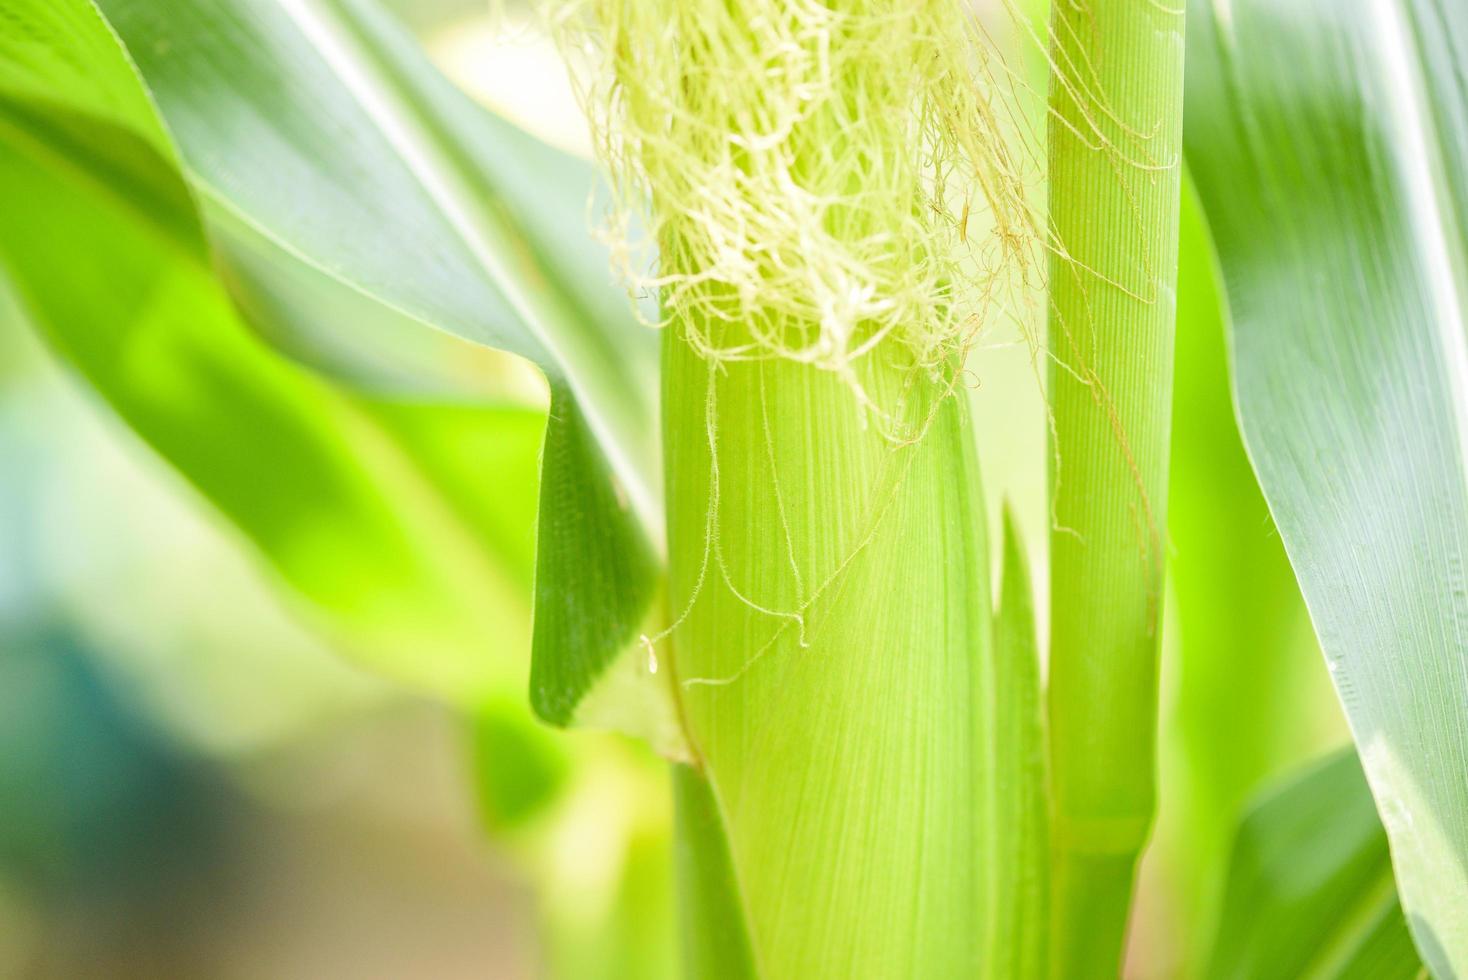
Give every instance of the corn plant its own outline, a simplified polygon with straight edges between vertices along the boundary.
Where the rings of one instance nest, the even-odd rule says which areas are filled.
[[[1159,664],[1170,564],[1183,636],[1181,706],[1198,834],[1195,926],[1180,971],[1216,977],[1456,976],[1468,971],[1468,252],[1468,12],[1449,0],[1058,0],[1047,11],[939,0],[564,0],[544,10],[581,90],[599,166],[555,150],[466,98],[373,0],[0,0],[0,267],[21,311],[62,361],[240,532],[317,625],[357,662],[447,700],[475,719],[485,752],[487,809],[507,824],[536,809],[565,776],[557,727],[608,728],[647,741],[671,769],[683,975],[694,977],[1115,977],[1146,930],[1133,894],[1158,809]],[[1037,594],[1020,520],[992,523],[979,470],[985,438],[966,397],[996,334],[1015,324],[1045,396],[1048,542]],[[1292,691],[1274,675],[1301,595],[1356,744],[1245,806]],[[1027,83],[1026,56],[1049,69],[1043,86]]]

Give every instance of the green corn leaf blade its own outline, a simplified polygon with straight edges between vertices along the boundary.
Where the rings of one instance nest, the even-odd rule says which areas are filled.
[[[419,37],[424,37],[464,19],[484,12],[484,5],[477,0],[384,0],[383,7],[397,17]]]
[[[1399,903],[1394,901],[1389,908],[1384,909],[1368,929],[1365,936],[1352,948],[1336,974],[1337,980],[1429,980],[1430,975],[1426,967],[1422,965]]]
[[[244,319],[267,343],[305,365],[352,388],[394,399],[443,403],[496,403],[513,400],[532,405],[544,405],[543,385],[532,369],[519,359],[438,330],[379,301],[302,261],[229,209],[204,200],[205,221],[216,255],[216,269]]]
[[[545,428],[542,413],[517,407],[390,400],[336,390],[266,347],[242,324],[213,276],[201,229],[184,186],[150,117],[106,113],[129,126],[51,106],[45,115],[0,94],[0,183],[8,193],[0,222],[0,268],[25,316],[139,435],[172,464],[252,542],[278,575],[311,602],[310,614],[357,663],[461,705],[496,735],[493,746],[479,740],[494,769],[481,787],[486,809],[505,827],[531,816],[559,791],[563,775],[555,765],[530,766],[526,760],[553,760],[554,749],[523,703],[536,492],[535,455]],[[71,87],[78,105],[126,94],[131,76],[117,47],[96,49],[88,82]],[[107,31],[89,8],[49,8],[50,24],[75,37]],[[482,491],[483,468],[516,475],[496,494]],[[505,772],[505,745],[515,746],[517,769]]]
[[[1197,0],[1190,26],[1186,151],[1213,233],[1231,310],[1235,392],[1246,444],[1305,597],[1388,835],[1405,913],[1424,960],[1441,978],[1468,973],[1468,631],[1468,355],[1465,351],[1465,234],[1468,219],[1468,8],[1441,0],[1241,0],[1226,4]]]
[[[123,45],[159,109],[205,217],[220,274],[253,327],[289,353],[360,387],[411,396],[474,401],[502,387],[505,361],[488,356],[490,348],[530,359],[544,372],[551,396],[542,449],[531,699],[542,716],[561,725],[575,720],[652,730],[655,741],[675,740],[666,691],[629,657],[607,670],[638,634],[657,594],[660,511],[656,482],[655,345],[611,280],[606,255],[586,232],[591,170],[474,106],[428,66],[409,37],[367,2],[189,2],[168,5],[110,0],[97,6]],[[21,93],[43,103],[70,96],[34,67]],[[69,30],[50,35],[51,60],[68,67],[85,56]],[[486,465],[478,475],[482,489],[522,480]],[[15,19],[29,29],[51,15],[18,4]],[[130,122],[145,114],[132,104]]]
[[[144,90],[134,81],[115,40],[90,4],[79,0],[51,4],[27,0],[8,0],[0,9],[0,90],[13,102],[58,109],[65,108],[140,135],[144,141],[167,157],[167,141]]]
[[[431,492],[432,466],[417,459],[374,419],[376,411],[412,416],[410,406],[383,406],[337,393],[261,345],[240,323],[212,277],[182,184],[174,185],[173,210],[163,214],[161,196],[149,202],[146,216],[118,192],[110,174],[80,169],[75,155],[63,165],[5,114],[0,116],[0,163],[11,198],[0,226],[0,257],[27,316],[128,422],[246,534],[287,581],[324,611],[348,648],[382,670],[470,704],[502,687],[515,670],[513,657],[495,656],[482,639],[492,631],[525,631],[526,607],[516,571],[473,551],[476,528],[459,520]],[[533,447],[537,432],[535,415],[517,409],[490,413],[489,423]],[[97,121],[94,146],[148,153],[127,134]],[[164,188],[170,171],[160,160],[146,179]],[[86,122],[73,121],[73,133],[84,133]],[[503,503],[513,520],[514,497]]]
[[[544,370],[551,393],[541,483],[531,701],[544,718],[570,724],[583,697],[639,632],[655,595],[660,508],[656,488],[654,385],[654,345],[611,282],[605,255],[587,236],[585,202],[592,185],[590,170],[479,110],[430,69],[409,38],[366,2],[257,2],[244,5],[204,0],[162,6],[135,0],[98,3],[139,68],[202,195],[234,210],[283,246],[392,307],[468,340],[526,357]]]
[[[1410,980],[1422,973],[1422,964],[1412,945],[1393,884],[1387,842],[1354,750],[1339,751],[1260,799],[1239,825],[1231,857],[1225,901],[1207,975],[1220,980],[1273,980],[1356,977]]]
[[[25,310],[51,341],[142,436],[171,461],[268,556],[282,576],[329,614],[351,649],[386,668],[469,704],[495,687],[514,662],[483,643],[487,630],[513,635],[526,629],[527,547],[488,560],[471,545],[533,513],[533,490],[452,503],[432,492],[467,462],[452,427],[436,428],[439,415],[459,424],[476,412],[512,461],[531,455],[538,440],[539,419],[524,408],[464,408],[451,413],[337,393],[260,345],[240,324],[214,281],[186,191],[169,164],[141,139],[104,121],[53,111],[41,120],[0,99],[8,203],[0,229],[0,254]],[[414,426],[435,428],[440,439],[422,452],[404,443]]]

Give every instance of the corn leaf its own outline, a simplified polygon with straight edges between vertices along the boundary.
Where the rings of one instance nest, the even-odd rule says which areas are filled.
[[[525,592],[530,570],[523,557],[474,548],[533,509],[533,499],[507,494],[481,504],[434,492],[462,461],[453,433],[419,405],[384,403],[335,391],[263,346],[242,326],[213,277],[200,230],[178,173],[143,140],[109,123],[52,109],[45,118],[31,117],[17,104],[0,100],[0,168],[9,197],[0,227],[0,262],[27,317],[136,431],[176,467],[259,548],[285,580],[314,602],[347,650],[379,670],[467,705],[481,704],[518,673],[514,660],[483,640],[495,630],[507,639],[528,634]],[[524,409],[462,408],[458,422],[492,428],[511,459],[534,451],[540,421]],[[420,425],[437,429],[438,441],[423,455],[404,443],[402,433]]]
[[[708,780],[694,768],[677,763],[672,767],[677,823],[675,863],[681,903],[683,976],[723,980],[750,980],[757,977],[742,900],[730,853],[726,828]]]
[[[499,472],[488,459],[478,473],[479,493],[495,493],[506,483],[524,484],[524,462],[541,469],[534,581],[532,700],[540,715],[561,725],[585,718],[581,700],[600,679],[633,681],[614,695],[631,726],[669,730],[666,694],[639,671],[607,672],[642,627],[658,586],[660,507],[656,483],[654,344],[612,281],[605,253],[588,236],[586,207],[593,172],[474,106],[429,67],[408,36],[365,0],[286,0],[151,2],[110,0],[97,4],[145,89],[127,103],[128,125],[141,126],[149,103],[156,105],[169,138],[151,137],[167,156],[175,146],[190,190],[201,203],[215,263],[252,326],[286,351],[361,388],[481,404],[499,363],[473,354],[476,348],[508,352],[538,366],[552,395],[541,447]],[[34,116],[74,96],[58,80],[64,72],[86,80],[90,53],[107,45],[70,29],[45,34],[34,28],[57,16],[47,4],[8,0],[33,67],[12,90]],[[90,97],[93,114],[111,110],[106,96]],[[74,0],[60,6],[75,23],[84,20]]]
[[[990,859],[996,867],[986,880],[991,891],[984,977],[1045,977],[1048,947],[1050,842],[1049,803],[1038,649],[1031,582],[1016,518],[1006,505],[1003,518],[1003,558],[1000,600],[994,616],[994,693],[995,735],[990,741],[996,791],[993,795],[995,845]]]
[[[1231,310],[1235,392],[1246,444],[1305,597],[1388,836],[1405,915],[1424,960],[1442,978],[1468,972],[1468,631],[1468,367],[1464,249],[1468,207],[1468,8],[1442,0],[1198,0],[1190,28],[1186,150],[1213,232]]]
[[[1408,980],[1421,974],[1422,965],[1413,947],[1394,888],[1387,844],[1355,752],[1348,749],[1336,753],[1260,799],[1240,824],[1231,857],[1225,902],[1208,975],[1221,980],[1282,980],[1305,977],[1338,978],[1351,976]]]
[[[409,39],[364,2],[256,2],[244,5],[205,0],[167,6],[131,0],[109,0],[98,5],[130,51],[202,192],[233,208],[281,243],[367,293],[442,329],[534,361],[546,374],[552,397],[544,451],[537,565],[532,702],[544,718],[569,724],[580,699],[639,630],[655,592],[658,513],[652,432],[654,386],[634,371],[639,348],[650,365],[653,347],[610,282],[604,254],[587,243],[584,203],[591,186],[590,171],[481,112],[429,69]]]

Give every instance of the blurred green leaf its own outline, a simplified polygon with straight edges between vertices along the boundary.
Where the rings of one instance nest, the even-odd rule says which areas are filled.
[[[1422,966],[1412,944],[1393,885],[1387,842],[1354,750],[1336,753],[1258,801],[1239,826],[1233,850],[1225,900],[1208,975],[1223,980],[1284,980],[1353,977],[1408,980],[1421,974]]]
[[[1267,778],[1324,751],[1325,720],[1338,713],[1293,573],[1251,468],[1238,431],[1230,394],[1220,285],[1216,280],[1212,247],[1191,182],[1186,182],[1182,205],[1177,332],[1169,500],[1169,584],[1176,601],[1176,695],[1165,722],[1163,783],[1171,787],[1161,801],[1157,846],[1165,854],[1160,864],[1183,898],[1168,911],[1194,960],[1207,954],[1205,923],[1216,917],[1221,877],[1231,836],[1245,806]]]
[[[15,198],[0,219],[0,261],[28,318],[128,423],[246,535],[279,574],[314,605],[314,617],[355,661],[468,708],[499,749],[514,745],[514,760],[481,744],[481,796],[500,827],[536,812],[564,782],[553,749],[520,700],[526,682],[537,487],[536,459],[545,425],[542,411],[485,401],[428,399],[338,390],[272,351],[246,329],[220,288],[196,213],[156,121],[127,108],[126,92],[141,92],[118,48],[83,43],[107,29],[87,6],[49,7],[19,37],[41,51],[90,51],[88,70],[54,89],[72,105],[104,107],[109,118],[9,96],[25,90],[25,52],[12,52],[0,73],[0,179]],[[253,295],[278,304],[263,316],[385,315],[382,308],[302,263],[270,265],[276,288]],[[501,481],[486,492],[486,473]]]
[[[517,580],[527,575],[474,548],[478,529],[437,492],[432,460],[413,456],[374,415],[415,414],[410,406],[379,405],[335,391],[264,347],[242,326],[214,280],[184,190],[166,163],[135,137],[104,122],[70,118],[66,122],[77,142],[64,163],[47,142],[31,137],[14,105],[0,104],[0,175],[12,196],[0,224],[0,259],[30,320],[134,429],[177,468],[258,547],[284,579],[324,611],[339,640],[361,660],[390,675],[468,704],[505,688],[517,674],[513,648],[496,653],[488,637],[526,635],[526,602]],[[153,195],[140,201],[106,167],[106,154],[121,149]],[[493,410],[509,438],[517,421],[529,447],[537,438],[537,419],[522,409]],[[513,496],[498,499],[512,520]],[[96,160],[80,152],[83,145],[99,147]]]
[[[471,735],[474,760],[473,771],[481,819],[491,831],[500,831],[523,824],[552,801],[567,779],[572,763],[565,750],[556,740],[538,737],[538,733],[525,727],[517,702],[481,711],[474,720]]]
[[[1228,4],[1194,0],[1190,19],[1186,151],[1213,232],[1231,309],[1235,388],[1245,440],[1312,616],[1391,844],[1403,907],[1422,956],[1440,977],[1468,973],[1468,709],[1468,368],[1464,248],[1468,213],[1468,7],[1442,0],[1240,0]]]
[[[581,699],[642,628],[656,591],[660,517],[655,438],[655,345],[611,280],[606,254],[587,233],[586,200],[593,187],[592,171],[481,110],[434,72],[411,39],[365,0],[293,0],[289,2],[98,0],[155,99],[196,187],[288,250],[397,310],[462,338],[524,357],[543,369],[551,392],[542,474],[531,700],[544,718],[570,724]]]
[[[632,657],[620,671],[606,670],[642,630],[657,591],[660,520],[655,434],[656,339],[635,320],[586,224],[593,171],[476,107],[433,71],[406,34],[366,0],[153,3],[119,0],[97,3],[147,88],[145,96],[118,53],[98,40],[107,28],[78,0],[54,5],[17,1],[10,13],[22,55],[0,77],[15,116],[27,116],[32,137],[149,213],[193,216],[180,200],[164,210],[118,181],[133,175],[99,167],[130,132],[167,160],[175,143],[189,187],[201,203],[214,264],[248,322],[279,349],[377,398],[362,398],[386,432],[421,438],[434,423],[408,423],[396,401],[457,402],[460,430],[477,432],[480,448],[496,443],[487,415],[516,368],[493,350],[523,356],[541,367],[551,392],[549,414],[521,412],[500,450],[467,469],[462,454],[452,463],[450,504],[498,537],[462,541],[459,551],[511,547],[513,561],[535,555],[532,703],[551,722],[604,721],[676,739],[665,689]],[[537,540],[506,542],[517,530],[474,499],[533,490],[540,465]],[[66,109],[123,123],[127,127],[80,148],[45,131]],[[522,440],[521,418],[539,418],[544,442]],[[605,678],[609,695],[581,704],[593,686]],[[148,100],[158,105],[169,139],[151,117]]]

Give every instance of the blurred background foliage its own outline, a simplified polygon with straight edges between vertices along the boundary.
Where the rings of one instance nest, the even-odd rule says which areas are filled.
[[[38,977],[672,977],[674,965],[669,790],[663,764],[625,739],[585,732],[549,734],[532,721],[522,691],[496,688],[455,710],[346,665],[308,613],[207,505],[43,350],[0,282],[0,977]],[[1240,445],[1228,394],[1218,293],[1205,230],[1189,200],[1183,232],[1159,829],[1144,865],[1127,973],[1148,979],[1198,971],[1223,910],[1223,876],[1234,829],[1252,796],[1346,736],[1287,563]],[[556,146],[585,155],[586,133],[555,49],[528,12],[510,3],[488,12],[480,0],[397,0],[393,5],[446,74],[470,94]],[[1042,597],[1045,593],[1045,405],[1024,331],[1044,322],[1040,301],[1015,324],[996,327],[972,364],[976,429],[992,506],[1014,505]],[[527,637],[529,582],[519,579],[500,613],[498,644],[520,649]],[[1010,35],[1033,95],[1044,91],[1044,57]],[[377,408],[405,439],[422,439],[409,409]],[[489,452],[436,427],[447,456]],[[531,488],[481,480],[473,492],[524,496]],[[1024,104],[1031,126],[1042,126],[1042,99]],[[1030,2],[1026,12],[1043,24],[1044,4]]]
[[[531,719],[523,688],[528,666],[472,677],[420,678],[420,689],[463,694],[453,708],[347,665],[331,648],[340,641],[211,508],[43,349],[4,283],[0,286],[0,760],[0,977],[538,976],[654,978],[672,973],[670,795],[662,765],[637,744],[607,736],[550,733]],[[506,52],[514,62],[521,97],[547,90],[563,95],[550,117],[577,119],[553,49],[475,2],[395,4],[432,53],[459,72]],[[466,482],[453,491],[492,496],[477,530],[500,532],[496,546],[516,572],[484,621],[484,659],[526,658],[535,483],[505,475],[503,482]],[[468,476],[463,460],[492,473],[498,447],[476,440],[475,409],[419,411],[410,399],[355,399],[390,437],[410,440],[443,481]],[[526,424],[499,426],[532,447],[539,438],[539,389],[510,370],[502,414],[523,413]],[[303,574],[351,582],[347,558],[317,548],[311,561],[338,561],[339,569],[306,568]],[[231,336],[220,354],[259,358]]]

